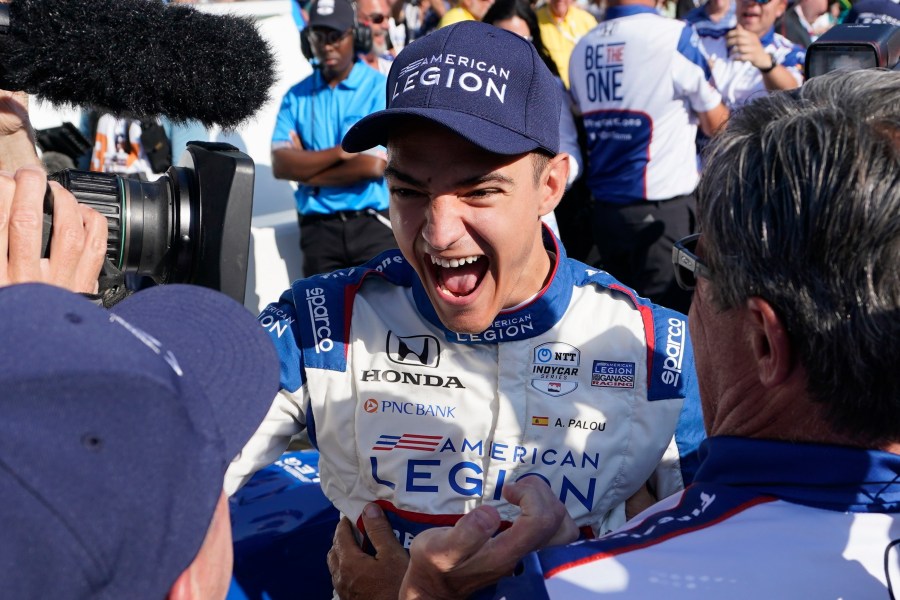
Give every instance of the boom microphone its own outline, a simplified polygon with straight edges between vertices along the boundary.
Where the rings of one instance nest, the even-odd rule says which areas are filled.
[[[267,43],[262,39],[252,22],[236,16],[209,15],[185,5],[165,5],[159,0],[13,0],[8,4],[0,4],[0,88],[31,93],[58,105],[87,105],[112,114],[145,117],[164,115],[177,122],[196,119],[208,126],[216,124],[232,129],[257,111],[268,98],[268,91],[274,81],[274,60]]]

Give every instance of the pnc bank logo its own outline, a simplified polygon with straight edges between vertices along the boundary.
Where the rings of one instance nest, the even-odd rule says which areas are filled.
[[[370,398],[364,404],[364,408],[365,412],[369,413],[373,413],[378,411],[379,405],[378,401],[374,399]]]
[[[429,335],[399,336],[390,331],[387,333],[386,348],[389,360],[395,363],[433,368],[438,368],[440,357],[440,344],[437,338]]]

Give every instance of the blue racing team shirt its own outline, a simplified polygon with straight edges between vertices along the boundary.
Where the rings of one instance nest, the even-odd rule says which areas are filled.
[[[715,436],[704,442],[700,452],[704,455],[693,485],[644,511],[618,531],[597,540],[545,548],[526,556],[514,576],[501,581],[494,598],[510,600],[575,600],[664,598],[668,600],[790,598],[895,598],[900,581],[900,455],[848,447],[723,436]]]
[[[292,146],[290,132],[297,133],[304,150],[324,150],[338,145],[349,128],[364,116],[385,108],[386,77],[357,60],[346,79],[332,88],[322,77],[319,70],[315,69],[312,74],[294,86],[284,95],[272,137],[272,150]],[[388,192],[383,177],[340,187],[299,185],[295,195],[296,207],[300,214],[327,214],[339,211],[372,208],[380,211],[388,207]],[[384,149],[379,147],[372,152],[384,157]]]

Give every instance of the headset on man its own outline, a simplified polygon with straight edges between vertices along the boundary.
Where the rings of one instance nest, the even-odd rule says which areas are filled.
[[[372,48],[372,32],[370,27],[359,23],[357,15],[357,7],[355,1],[352,5],[354,14],[354,26],[352,30],[354,48],[354,52],[358,54],[368,54]],[[317,61],[312,49],[312,44],[310,40],[310,28],[307,27],[300,31],[300,39],[301,51],[304,57],[314,65]]]

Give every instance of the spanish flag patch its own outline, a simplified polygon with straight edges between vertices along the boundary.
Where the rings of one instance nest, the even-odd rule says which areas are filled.
[[[549,425],[549,418],[544,416],[532,416],[532,425],[537,426],[541,426],[545,427]]]

